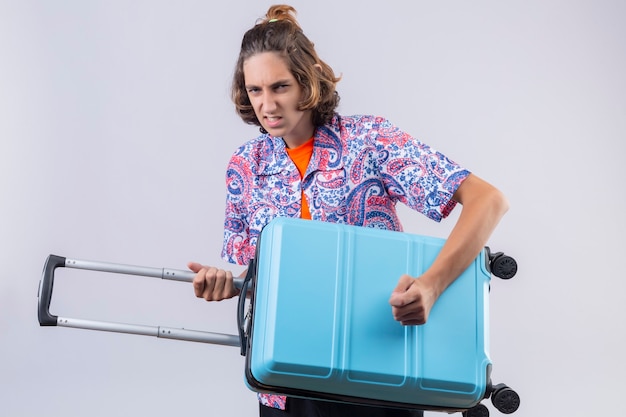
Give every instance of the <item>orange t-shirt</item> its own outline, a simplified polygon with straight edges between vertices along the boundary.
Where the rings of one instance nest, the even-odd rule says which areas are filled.
[[[303,178],[309,163],[313,150],[314,139],[312,138],[303,144],[293,149],[286,148],[288,154],[298,169],[301,177]],[[302,191],[301,218],[306,219],[311,219],[311,216],[306,198],[303,189]]]

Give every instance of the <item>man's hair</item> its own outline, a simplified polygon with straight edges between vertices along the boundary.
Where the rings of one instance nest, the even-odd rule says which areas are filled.
[[[237,112],[245,123],[261,126],[248,97],[245,85],[243,66],[246,59],[263,52],[276,52],[283,58],[294,77],[303,89],[303,98],[299,104],[299,111],[311,110],[313,124],[317,127],[329,122],[333,116],[339,103],[339,96],[335,88],[341,77],[336,77],[331,67],[324,62],[318,57],[313,44],[304,34],[295,17],[296,9],[287,5],[274,5],[268,11],[265,18],[260,20],[254,27],[245,33],[241,44],[241,48],[234,75],[231,93]]]

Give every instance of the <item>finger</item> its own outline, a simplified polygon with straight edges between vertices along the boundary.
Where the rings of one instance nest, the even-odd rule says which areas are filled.
[[[203,265],[195,262],[188,262],[187,266],[192,272],[196,273],[192,281],[192,285],[194,289],[195,296],[199,298],[203,298],[203,296],[205,285],[204,276]]]
[[[393,307],[402,307],[407,303],[405,293],[395,292],[393,292],[389,300],[389,304]]]
[[[425,310],[424,306],[420,303],[414,302],[409,305],[401,307],[393,307],[392,310],[394,317],[397,321],[403,321],[410,320],[414,318],[420,320],[424,318],[425,314]]]
[[[188,262],[187,264],[188,270],[189,268],[192,272],[197,273],[203,268],[203,265],[200,264],[196,262]]]
[[[231,271],[225,271],[224,291],[222,295],[224,299],[225,298],[230,298],[237,293],[237,291],[234,285],[234,283],[233,276]]]
[[[213,289],[213,293],[214,299],[223,299],[226,291],[227,285],[227,272],[220,269],[215,271],[215,276]]]
[[[426,314],[425,310],[422,305],[417,305],[415,303],[410,306],[399,308],[394,308],[393,310],[394,319],[404,325],[420,325],[426,323]]]
[[[400,278],[397,285],[393,291],[395,293],[402,293],[408,290],[412,284],[414,280],[411,276],[405,274],[400,277]]]
[[[194,271],[195,267],[192,270],[191,266],[190,269],[196,273],[192,282],[192,286],[193,286],[196,297],[200,298],[204,298],[205,282],[205,271],[202,267],[198,271]],[[200,264],[195,264],[196,266]]]
[[[401,324],[406,326],[411,325],[422,325],[426,323],[427,322],[423,319],[419,319],[421,320],[414,320],[402,321]]]
[[[238,290],[235,288],[233,276],[231,271],[223,270],[219,270],[217,273],[216,288],[215,286],[214,294],[219,295],[220,299],[224,299],[231,298],[235,295],[238,294]]]
[[[405,306],[416,301],[417,298],[419,298],[419,294],[414,295],[409,292],[409,290],[414,284],[416,280],[411,277],[407,275],[403,275],[400,279],[398,284],[392,293],[389,301],[390,305],[396,307],[400,307]],[[416,295],[418,296],[416,299]]]
[[[217,269],[214,267],[204,268],[202,272],[203,272],[204,288],[202,295],[203,298],[208,301],[214,301],[214,290],[216,283],[216,273]]]

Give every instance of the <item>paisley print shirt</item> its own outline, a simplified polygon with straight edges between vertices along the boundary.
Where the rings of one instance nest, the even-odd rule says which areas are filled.
[[[303,178],[287,154],[284,141],[268,134],[262,135],[242,145],[233,155],[228,165],[226,177],[227,193],[225,228],[222,257],[229,262],[245,265],[254,257],[257,240],[263,227],[277,216],[300,217],[302,190],[307,198],[312,219],[402,231],[402,227],[394,206],[399,201],[432,219],[438,221],[447,216],[457,203],[451,197],[469,172],[445,156],[400,130],[384,118],[369,116],[357,116],[345,117],[336,115],[330,123],[317,129],[314,138],[314,149],[306,172]],[[286,396],[259,393],[260,404],[285,410]]]
[[[284,140],[265,134],[247,142],[237,149],[228,164],[226,176],[227,196],[222,257],[232,263],[246,265],[254,256],[257,239],[264,226],[277,216],[300,217],[302,189],[308,201],[312,219],[317,220],[403,231],[394,206],[399,201],[437,222],[446,217],[457,203],[451,197],[469,172],[445,156],[402,131],[384,118],[372,116],[345,116],[335,115],[331,122],[318,128],[315,133],[313,151],[307,171],[302,179],[296,167],[287,154]]]

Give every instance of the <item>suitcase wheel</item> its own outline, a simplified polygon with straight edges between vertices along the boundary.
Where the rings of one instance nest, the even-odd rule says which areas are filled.
[[[503,384],[499,384],[493,387],[493,391],[491,396],[491,400],[496,409],[504,414],[510,414],[515,412],[519,408],[520,402],[520,398],[518,394],[513,390],[507,386]]]
[[[465,411],[463,411],[462,416],[465,417],[489,417],[489,412],[488,408],[484,405],[479,403],[480,404],[478,404],[472,408]]]
[[[490,256],[490,265],[492,273],[496,276],[503,279],[509,279],[516,275],[517,269],[517,263],[514,258],[513,258],[504,254],[500,252]]]

